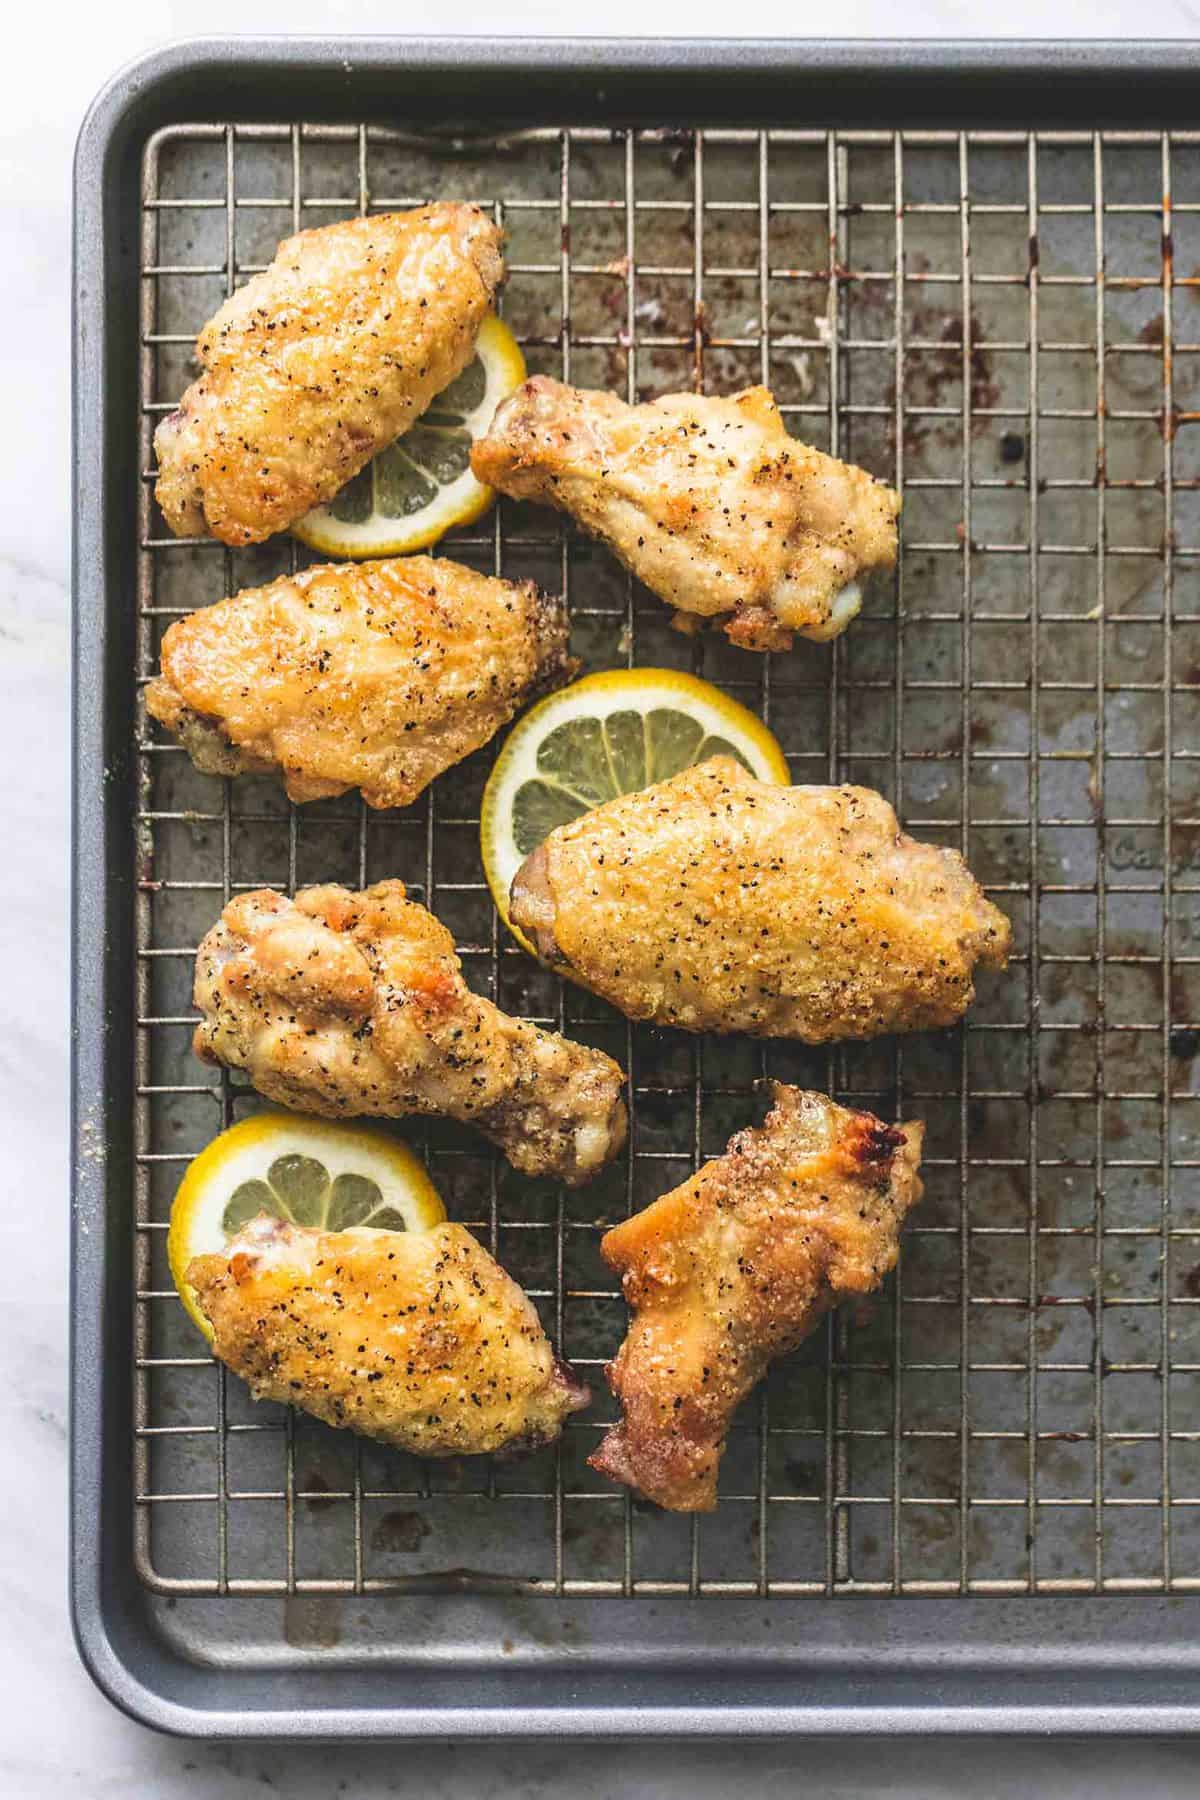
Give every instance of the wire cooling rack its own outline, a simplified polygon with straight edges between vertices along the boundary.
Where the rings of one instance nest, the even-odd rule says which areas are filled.
[[[690,666],[763,711],[801,781],[852,779],[881,789],[919,836],[958,847],[1016,925],[1009,973],[988,978],[964,1029],[823,1051],[637,1029],[533,965],[498,928],[478,863],[477,808],[492,753],[474,756],[405,812],[369,814],[346,799],[293,810],[270,781],[205,778],[139,719],[135,1542],[142,1580],[163,1594],[373,1593],[451,1588],[558,1594],[933,1594],[1200,1588],[1200,1186],[1196,1140],[1200,1035],[1200,328],[1200,134],[540,130],[484,145],[298,122],[289,127],[211,123],[159,132],[144,154],[140,416],[139,675],[150,675],[170,619],[290,568],[302,554],[284,538],[245,553],[169,536],[153,504],[152,429],[186,386],[195,331],[292,229],[441,197],[479,201],[506,226],[511,274],[503,308],[535,368],[639,398],[686,386],[771,385],[793,432],[894,482],[905,493],[901,569],[838,644],[765,659],[670,631],[666,609],[551,514],[507,504],[442,552],[570,595],[575,647],[590,666]],[[555,1449],[520,1463],[422,1464],[248,1398],[208,1356],[173,1295],[164,1257],[169,1202],[188,1158],[257,1099],[190,1058],[193,950],[226,899],[240,889],[401,875],[455,932],[469,980],[505,1006],[609,1049],[628,1068],[634,1105],[630,1152],[576,1194],[520,1179],[468,1133],[437,1124],[398,1128],[424,1149],[453,1216],[472,1226],[534,1297],[563,1353],[591,1377],[597,1398]],[[759,1113],[764,1075],[824,1088],[888,1116],[927,1119],[926,1194],[889,1287],[780,1365],[733,1430],[715,1516],[672,1518],[612,1488],[585,1465],[612,1409],[600,1370],[624,1332],[624,1306],[596,1250],[603,1227],[666,1190]]]

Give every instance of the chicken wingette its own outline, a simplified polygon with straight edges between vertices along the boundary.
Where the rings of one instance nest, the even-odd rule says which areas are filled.
[[[823,641],[844,630],[861,606],[860,577],[895,565],[900,501],[897,493],[868,474],[791,438],[769,391],[759,386],[725,398],[678,393],[632,407],[610,393],[575,389],[541,375],[528,381],[499,407],[488,433],[472,447],[472,465],[479,479],[517,499],[540,501],[565,511],[606,544],[645,585],[676,609],[680,622],[718,621],[733,642],[757,651],[787,649],[794,633]]]
[[[415,556],[376,562],[311,568],[240,593],[172,624],[161,643],[162,675],[146,688],[147,711],[180,739],[199,768],[215,774],[280,770],[290,799],[301,802],[337,795],[357,786],[372,807],[407,806],[440,773],[485,743],[531,698],[568,680],[577,666],[567,653],[568,626],[564,605],[533,587],[485,576],[449,561]]]
[[[403,883],[386,880],[358,894],[334,885],[303,889],[294,901],[267,889],[243,894],[230,902],[197,951],[194,998],[201,1015],[193,1046],[201,1059],[244,1070],[260,1093],[294,1110],[327,1116],[437,1114],[471,1124],[500,1147],[516,1169],[574,1184],[584,1181],[620,1150],[626,1131],[621,1069],[603,1053],[509,1016],[467,988],[450,934],[428,910],[407,899]]]
[[[718,1468],[733,1414],[776,1357],[795,1348],[834,1305],[875,1290],[897,1261],[899,1232],[906,1213],[922,1194],[918,1171],[923,1127],[915,1122],[891,1128],[870,1114],[844,1109],[825,1096],[776,1083],[773,1109],[761,1128],[744,1130],[686,1182],[604,1236],[600,1251],[621,1279],[633,1315],[628,1334],[607,1374],[622,1413],[590,1460],[593,1467],[671,1511],[707,1511],[716,1506]]]
[[[714,757],[650,788],[615,799],[555,830],[518,870],[511,887],[511,917],[551,965],[636,1019],[698,1031],[739,1031],[816,1043],[950,1025],[973,999],[973,966],[1004,966],[1010,945],[1010,923],[984,895],[958,853],[912,840],[901,832],[893,809],[876,793],[857,787],[778,786],[760,782],[730,757]]]
[[[556,1358],[528,1297],[462,1225],[446,1223],[422,1233],[359,1228],[335,1233],[300,1227],[263,1214],[248,1223],[221,1254],[200,1255],[188,1265],[187,1277],[212,1328],[215,1355],[248,1383],[255,1398],[293,1404],[334,1427],[344,1427],[421,1456],[441,1457],[535,1448],[559,1436],[565,1416],[588,1404],[589,1390]]]
[[[301,233],[282,242],[271,265],[232,294],[198,336],[196,351],[203,371],[154,434],[158,471],[156,497],[168,525],[176,535],[210,535],[234,547],[261,541],[335,495],[377,452],[405,432],[470,361],[478,331],[504,276],[500,228],[474,205],[436,204],[410,212],[350,219]]]

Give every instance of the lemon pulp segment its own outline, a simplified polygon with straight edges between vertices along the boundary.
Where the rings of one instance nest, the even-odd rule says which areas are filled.
[[[477,480],[470,469],[470,446],[488,429],[497,406],[525,379],[524,357],[509,328],[491,314],[479,330],[474,358],[407,433],[377,454],[332,500],[311,510],[291,527],[295,537],[322,554],[355,558],[411,553],[428,548],[449,530],[475,522],[494,500],[494,490]]]

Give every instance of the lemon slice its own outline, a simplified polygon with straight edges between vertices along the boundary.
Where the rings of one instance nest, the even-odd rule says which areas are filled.
[[[213,1335],[185,1275],[194,1256],[224,1251],[231,1236],[262,1211],[300,1225],[341,1231],[355,1226],[414,1231],[428,1230],[445,1219],[445,1208],[423,1165],[408,1147],[381,1132],[265,1111],[224,1131],[191,1162],[173,1201],[167,1243],[169,1268],[185,1308],[207,1338]]]
[[[520,385],[527,374],[521,350],[506,324],[489,314],[478,333],[474,358],[405,435],[383,450],[328,503],[311,510],[291,526],[293,536],[324,555],[354,558],[413,553],[428,547],[453,528],[475,522],[494,500],[496,491],[478,481],[470,468],[471,444],[485,433],[500,402]]]
[[[732,755],[761,780],[787,785],[791,779],[786,757],[771,732],[757,716],[708,682],[677,671],[639,668],[597,673],[555,693],[530,710],[510,734],[489,778],[481,808],[481,848],[486,878],[500,915],[526,950],[532,947],[509,919],[509,889],[520,864],[558,826],[619,795],[643,789],[715,754]]]

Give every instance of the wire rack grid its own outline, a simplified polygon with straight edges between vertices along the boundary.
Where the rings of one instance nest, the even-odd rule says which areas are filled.
[[[1195,1173],[1200,966],[1200,504],[1200,134],[537,130],[488,144],[434,142],[377,127],[173,126],[149,143],[143,168],[139,678],[148,678],[170,619],[297,565],[287,539],[244,553],[169,536],[153,504],[152,429],[186,386],[196,330],[292,229],[444,197],[479,201],[507,228],[510,276],[503,306],[532,367],[628,395],[768,383],[794,432],[895,482],[905,496],[901,569],[839,643],[766,659],[670,631],[664,608],[555,517],[506,503],[442,552],[569,595],[575,647],[589,665],[690,666],[762,710],[801,780],[854,779],[884,791],[916,834],[959,847],[1015,923],[1017,951],[1007,975],[989,979],[962,1030],[824,1051],[636,1029],[534,966],[499,929],[478,865],[478,803],[492,754],[474,756],[406,812],[370,814],[344,800],[294,810],[269,781],[206,778],[139,718],[135,1541],[140,1577],[160,1594],[390,1593],[448,1587],[571,1595],[1095,1592],[1200,1588],[1200,1190]],[[448,1201],[533,1295],[562,1353],[592,1377],[598,1398],[553,1450],[516,1464],[423,1465],[247,1397],[210,1358],[177,1304],[164,1261],[169,1203],[186,1161],[256,1097],[190,1059],[192,958],[199,938],[234,891],[399,875],[454,931],[469,979],[505,1006],[609,1049],[629,1071],[634,1125],[624,1161],[578,1194],[520,1180],[468,1134],[435,1123],[412,1128]],[[611,1488],[585,1466],[611,1408],[600,1371],[623,1333],[624,1308],[596,1247],[605,1226],[669,1188],[760,1111],[764,1075],[821,1087],[889,1116],[927,1119],[927,1193],[888,1291],[781,1363],[734,1428],[718,1513],[701,1521],[666,1516]]]

